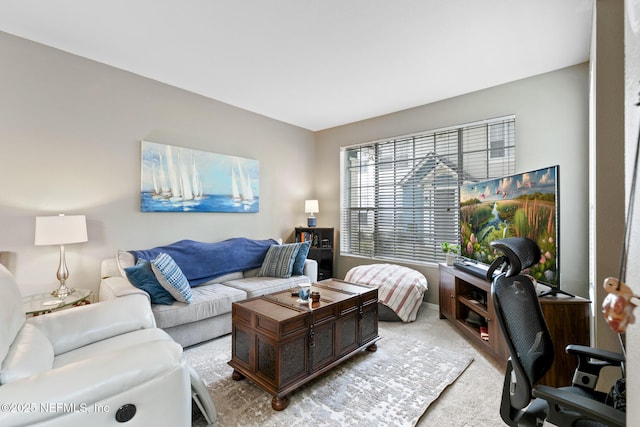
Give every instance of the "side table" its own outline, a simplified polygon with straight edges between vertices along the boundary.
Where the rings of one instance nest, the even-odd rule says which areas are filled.
[[[27,315],[36,316],[44,314],[74,306],[86,305],[91,303],[90,298],[92,294],[92,290],[82,289],[75,289],[74,291],[63,298],[54,297],[48,292],[27,296],[23,298],[23,304],[24,310]]]

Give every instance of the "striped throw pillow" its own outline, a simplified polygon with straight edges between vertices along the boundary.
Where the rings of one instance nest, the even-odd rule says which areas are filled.
[[[192,298],[192,292],[188,281],[179,267],[175,262],[172,257],[165,253],[160,253],[152,262],[151,260],[152,269],[158,281],[164,289],[166,289],[176,300],[181,302],[190,303]]]
[[[285,244],[281,245],[274,245],[270,246],[257,276],[268,277],[287,278],[291,277],[293,265],[300,247],[300,244]]]

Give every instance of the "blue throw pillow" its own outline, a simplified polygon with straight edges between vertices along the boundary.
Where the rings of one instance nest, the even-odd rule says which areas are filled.
[[[179,267],[175,262],[172,257],[165,253],[160,253],[151,263],[152,269],[158,281],[164,289],[166,289],[176,300],[181,302],[190,303],[192,298],[191,288],[187,279],[184,275]]]
[[[296,244],[300,246],[297,254],[295,257],[294,263],[292,269],[292,275],[303,275],[304,265],[308,255],[310,247],[311,241],[306,241],[301,243]]]
[[[131,283],[136,287],[148,293],[152,304],[172,305],[175,300],[168,291],[163,288],[157,280],[153,272],[149,261],[140,259],[135,266],[124,268],[124,272]]]
[[[272,245],[268,250],[262,265],[257,275],[258,276],[266,277],[289,278],[292,274],[292,270],[295,259],[300,247],[298,244],[284,244],[282,245]]]

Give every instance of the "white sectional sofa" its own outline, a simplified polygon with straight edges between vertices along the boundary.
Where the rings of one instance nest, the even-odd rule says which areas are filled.
[[[302,283],[314,283],[317,279],[317,262],[307,258],[304,262],[303,274],[286,277],[269,277],[259,276],[259,268],[228,273],[191,288],[192,299],[189,303],[176,301],[169,305],[150,304],[158,327],[167,332],[173,339],[184,347],[189,346],[227,334],[231,332],[231,303],[253,297],[293,288]],[[99,294],[99,301],[116,299],[123,296],[137,293],[145,295],[151,300],[148,293],[132,285],[122,270],[122,260],[112,258],[103,260],[101,268],[101,279]]]

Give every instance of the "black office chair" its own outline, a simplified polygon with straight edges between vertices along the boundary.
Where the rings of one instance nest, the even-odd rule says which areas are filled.
[[[507,363],[500,409],[501,418],[510,426],[541,426],[544,421],[556,426],[625,426],[625,413],[605,404],[606,394],[594,390],[600,370],[605,366],[621,366],[624,361],[623,355],[578,345],[567,346],[567,352],[576,354],[579,360],[572,386],[556,388],[536,384],[550,368],[554,358],[552,340],[540,307],[535,287],[528,276],[519,274],[521,270],[536,264],[540,258],[540,250],[535,241],[525,238],[508,238],[491,243],[492,247],[504,254],[494,261],[487,273],[487,278],[492,282],[491,293],[499,325],[507,343],[510,355]]]

